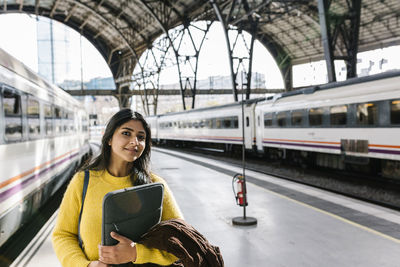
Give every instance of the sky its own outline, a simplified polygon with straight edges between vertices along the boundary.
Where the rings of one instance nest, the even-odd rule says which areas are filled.
[[[0,47],[2,48],[36,72],[38,71],[37,44],[37,35],[36,16],[23,14],[6,14],[4,15],[0,15],[0,37]],[[84,80],[86,81],[96,77],[111,77],[112,75],[106,63],[100,54],[91,43],[84,38],[82,38],[82,48],[84,72]],[[80,63],[80,35],[75,30],[68,28],[68,33],[71,39],[70,43],[73,47],[73,53],[69,55],[71,61]],[[54,27],[56,34],[59,32],[64,31],[64,25],[54,20]],[[70,76],[80,78],[80,68],[70,68]]]
[[[0,47],[8,52],[21,61],[26,65],[37,72],[37,58],[36,53],[31,53],[37,50],[37,43],[31,41],[36,39],[36,25],[32,24],[32,20],[29,16],[25,15],[9,14],[11,15],[0,15],[0,36],[3,36],[0,39]],[[29,44],[29,48],[27,49],[27,44]]]
[[[38,64],[37,51],[38,47],[37,36],[36,16],[23,14],[6,14],[0,16],[0,46],[33,70],[38,72]],[[209,32],[200,54],[198,76],[198,80],[205,79],[210,76],[225,76],[230,75],[227,49],[222,28],[219,23],[214,23]],[[400,69],[400,46],[396,46],[358,54],[360,62],[357,67],[359,75],[365,72],[372,74],[391,69]],[[253,73],[258,72],[265,75],[267,88],[283,88],[282,76],[274,60],[267,50],[257,40],[254,47],[253,66]],[[91,43],[82,37],[82,52],[83,80],[87,81],[96,77],[112,77],[111,73],[104,59]],[[70,40],[69,44],[74,52],[67,55],[72,65],[63,70],[64,74],[63,79],[70,79],[81,80],[81,74],[80,64],[81,60],[80,34],[58,22],[54,21],[55,36],[64,36],[67,30]],[[301,65],[293,67],[293,79],[295,87],[327,82],[326,67],[324,60]],[[178,83],[178,76],[176,67],[162,71],[160,80],[162,84]],[[335,62],[337,79],[344,81],[346,74],[343,62]],[[244,49],[238,49],[236,53],[243,53]],[[244,37],[250,40],[247,32]],[[383,58],[385,64],[379,64]]]

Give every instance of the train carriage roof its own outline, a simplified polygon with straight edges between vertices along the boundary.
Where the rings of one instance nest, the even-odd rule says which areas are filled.
[[[70,95],[60,88],[50,83],[41,77],[28,67],[18,60],[13,57],[4,50],[0,48],[0,65],[14,73],[33,83],[39,87],[46,90],[49,95],[56,96],[64,100],[68,100],[68,102],[81,106],[81,103]]]
[[[348,79],[348,80],[337,82],[332,83],[313,86],[308,87],[293,91],[278,94],[266,98],[267,101],[271,101],[275,102],[283,98],[299,95],[308,95],[317,92],[325,90],[334,89],[347,86],[354,85],[376,81],[397,77],[400,77],[400,71],[390,71],[388,72],[382,73],[374,75]],[[399,89],[400,91],[400,86]]]
[[[223,105],[214,106],[201,108],[188,110],[184,111],[167,113],[154,116],[150,116],[147,118],[156,117],[161,117],[165,116],[178,115],[190,113],[194,113],[206,111],[221,109],[232,107],[240,106],[242,104],[242,101],[240,101],[238,102],[236,102]],[[267,98],[263,97],[261,98],[257,98],[246,100],[243,101],[244,104],[246,105],[250,105],[254,103],[257,103],[266,99]]]

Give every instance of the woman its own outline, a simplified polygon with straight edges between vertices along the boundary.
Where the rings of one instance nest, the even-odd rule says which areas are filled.
[[[130,262],[137,264],[150,262],[162,265],[169,265],[178,260],[175,256],[164,251],[150,248],[140,244],[136,244],[127,238],[113,232],[111,236],[119,242],[116,246],[101,246],[101,232],[102,202],[104,195],[111,191],[152,182],[160,182],[164,184],[164,196],[162,214],[162,221],[177,218],[183,218],[171,192],[163,179],[149,172],[149,166],[151,142],[151,134],[149,126],[140,114],[129,109],[123,109],[115,114],[108,123],[102,139],[101,154],[83,169],[90,170],[90,177],[84,204],[80,225],[80,233],[83,243],[82,250],[78,241],[78,222],[82,199],[84,172],[80,171],[74,175],[66,191],[60,207],[56,225],[53,232],[52,239],[53,246],[58,258],[64,267],[81,267],[109,266],[109,264],[118,264]]]

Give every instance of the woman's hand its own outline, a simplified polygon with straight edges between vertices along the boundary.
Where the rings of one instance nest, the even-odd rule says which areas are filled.
[[[109,267],[109,265],[100,261],[93,261],[87,266],[90,267]]]
[[[100,256],[99,260],[104,263],[109,264],[120,264],[135,261],[137,256],[135,243],[129,239],[114,232],[111,232],[111,237],[120,242],[114,246],[99,246],[99,256]]]

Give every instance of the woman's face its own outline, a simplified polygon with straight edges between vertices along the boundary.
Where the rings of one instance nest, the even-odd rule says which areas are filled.
[[[111,146],[111,158],[128,162],[133,162],[140,157],[144,150],[146,145],[146,133],[144,128],[142,122],[135,120],[131,120],[121,125],[121,126],[116,129],[112,137],[109,141],[109,145]]]

